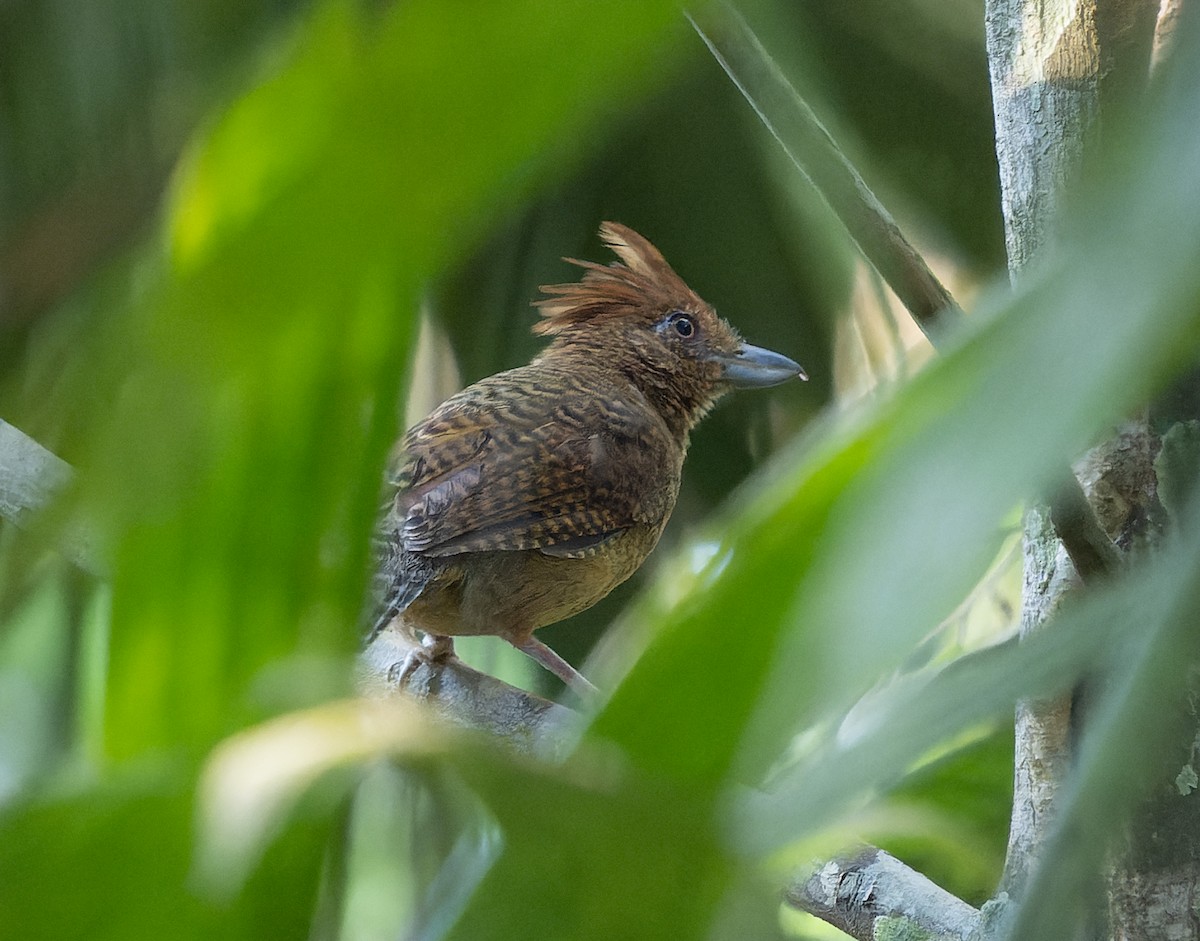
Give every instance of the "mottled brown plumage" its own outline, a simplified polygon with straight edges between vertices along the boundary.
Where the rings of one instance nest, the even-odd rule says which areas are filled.
[[[549,346],[528,365],[485,378],[450,398],[404,436],[381,531],[380,574],[386,599],[375,628],[417,629],[433,638],[487,634],[502,637],[578,688],[588,685],[568,664],[533,637],[533,631],[590,607],[636,571],[659,539],[676,501],[690,429],[731,386],[770,385],[804,372],[788,358],[750,346],[680,279],[650,242],[625,226],[605,222],[600,234],[621,260],[608,266],[568,259],[586,269],[581,282],[544,287],[536,332],[553,337]],[[440,642],[436,653],[449,651],[449,642]]]

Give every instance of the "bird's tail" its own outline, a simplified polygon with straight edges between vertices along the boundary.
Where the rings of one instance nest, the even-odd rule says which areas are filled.
[[[433,563],[405,551],[400,544],[398,534],[393,533],[388,537],[378,537],[374,546],[378,567],[373,580],[368,611],[371,624],[364,637],[364,647],[370,644],[380,632],[409,607],[422,593],[433,575]]]

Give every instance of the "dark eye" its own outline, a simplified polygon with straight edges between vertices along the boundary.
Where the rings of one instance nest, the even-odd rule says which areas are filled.
[[[672,320],[672,324],[677,335],[685,339],[690,338],[696,333],[696,324],[692,317],[682,313],[673,315]]]

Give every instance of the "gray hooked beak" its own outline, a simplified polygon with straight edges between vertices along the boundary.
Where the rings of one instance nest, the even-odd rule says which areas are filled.
[[[807,375],[800,365],[784,355],[762,348],[744,343],[735,354],[719,357],[725,380],[737,388],[762,388],[772,386],[796,377],[807,381]]]

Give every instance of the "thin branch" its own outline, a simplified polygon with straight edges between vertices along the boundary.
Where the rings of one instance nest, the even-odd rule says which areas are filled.
[[[28,526],[33,517],[70,483],[73,473],[69,465],[12,425],[0,418],[0,516],[24,528]]]
[[[1086,584],[1116,572],[1120,563],[1120,557],[1117,549],[1101,525],[1092,505],[1075,475],[1069,471],[1062,478],[1051,498],[1050,507],[1050,518],[1056,534],[1066,550],[1080,577]]]
[[[830,135],[806,101],[795,90],[740,14],[727,4],[717,4],[705,12],[703,27],[688,15],[697,33],[796,167],[808,179],[838,217],[868,262],[878,271],[935,345],[948,328],[962,318],[961,310]]]
[[[67,463],[14,426],[0,418],[0,517],[24,529],[31,528],[35,519],[70,485],[75,473]],[[60,551],[75,564],[92,574],[102,574],[103,568],[90,537],[82,533],[61,533],[58,542]]]
[[[843,856],[821,864],[796,879],[787,889],[784,900],[792,907],[813,914],[860,941],[872,941],[883,936],[900,938],[917,937],[934,941],[964,941],[977,932],[981,924],[981,913],[879,848],[866,846],[851,856]]]
[[[410,644],[395,630],[380,632],[360,657],[359,685],[366,695],[386,696],[405,695],[418,699],[442,718],[458,725],[499,737],[519,750],[550,757],[563,756],[575,740],[572,730],[579,726],[579,716],[568,708],[517,688],[472,668],[457,658],[434,662],[425,658],[423,649]]]
[[[1021,898],[1053,827],[1059,791],[1070,767],[1071,758],[1073,701],[1070,692],[1056,696],[1028,697],[1018,702],[1015,714],[1013,798],[1001,890],[1016,898]],[[1078,573],[1070,563],[1064,547],[1054,539],[1047,507],[1032,507],[1026,515],[1023,543],[1024,563],[1020,633],[1025,642],[1053,623],[1053,616],[1069,592],[1080,584]]]

